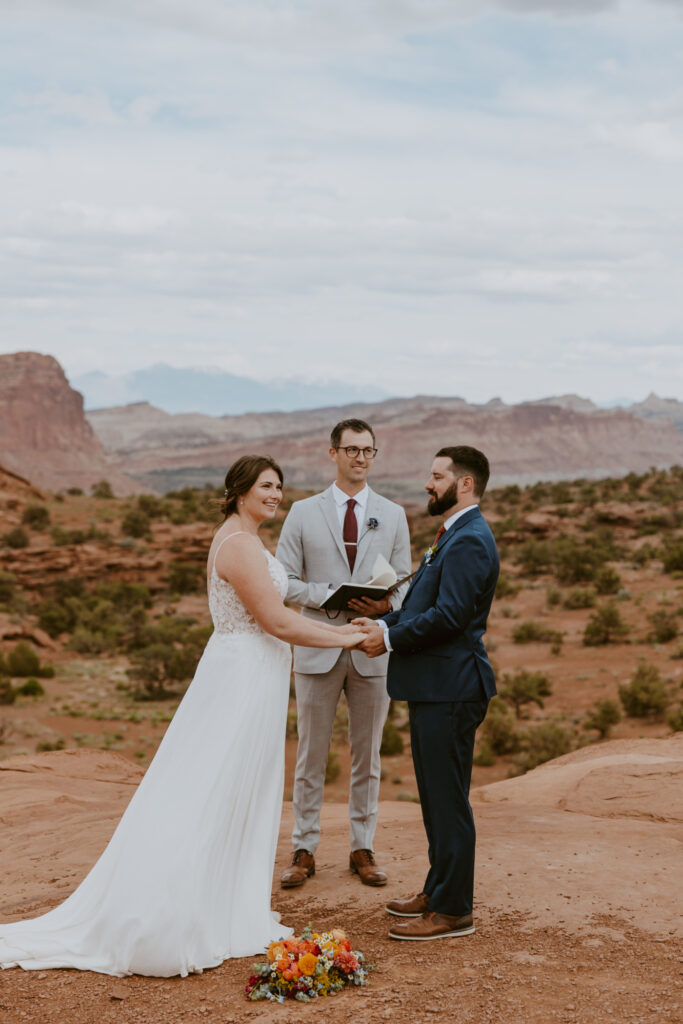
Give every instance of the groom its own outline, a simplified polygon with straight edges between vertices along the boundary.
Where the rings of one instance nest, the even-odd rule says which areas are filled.
[[[294,665],[299,738],[293,797],[294,819],[292,862],[281,878],[282,888],[300,887],[315,871],[314,855],[320,838],[320,817],[330,742],[337,704],[344,689],[348,706],[351,773],[349,797],[351,868],[365,885],[386,885],[387,874],[375,863],[373,849],[380,781],[380,745],[389,703],[386,686],[386,657],[372,661],[359,651],[295,647]],[[371,576],[377,554],[384,555],[400,579],[411,572],[411,556],[408,526],[404,509],[368,488],[367,478],[377,452],[373,427],[358,418],[339,422],[331,432],[329,455],[336,469],[336,481],[323,492],[293,504],[284,524],[276,554],[289,575],[288,600],[302,606],[303,614],[327,623],[331,621],[321,606],[332,589],[345,582],[366,582]],[[383,614],[400,606],[401,592],[378,601],[353,601],[349,613],[332,613],[332,624],[344,625],[360,611],[366,615]]]
[[[393,939],[424,940],[465,935],[475,931],[472,916],[474,874],[475,828],[469,797],[475,733],[485,715],[488,701],[496,692],[493,672],[482,640],[499,573],[499,560],[494,538],[478,507],[490,475],[486,455],[468,446],[442,448],[435,457],[427,485],[429,513],[444,518],[400,608],[377,622],[367,618],[355,619],[369,634],[361,648],[372,658],[389,651],[388,692],[393,699],[408,700],[412,752],[425,829],[427,834],[430,868],[422,891],[412,898],[392,901],[386,906],[389,914],[412,920],[394,925],[388,934]]]

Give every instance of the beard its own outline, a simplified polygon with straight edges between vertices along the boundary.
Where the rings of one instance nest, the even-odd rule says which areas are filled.
[[[440,497],[432,493],[428,501],[427,508],[428,513],[432,516],[439,516],[458,503],[458,490],[456,481]]]

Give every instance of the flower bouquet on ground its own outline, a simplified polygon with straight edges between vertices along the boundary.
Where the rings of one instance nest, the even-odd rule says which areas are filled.
[[[302,935],[271,943],[266,952],[267,962],[254,964],[254,972],[245,989],[247,998],[253,1001],[266,999],[282,1003],[288,998],[305,1002],[335,993],[347,986],[363,986],[368,984],[368,969],[362,953],[353,950],[346,935],[340,928],[317,934],[308,924]]]

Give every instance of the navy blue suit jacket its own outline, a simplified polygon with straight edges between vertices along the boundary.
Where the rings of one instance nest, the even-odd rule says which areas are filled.
[[[494,537],[479,508],[475,506],[463,514],[442,537],[430,563],[423,562],[416,574],[400,609],[381,617],[389,628],[389,640],[393,649],[389,659],[387,685],[390,697],[401,700],[435,702],[471,701],[494,696],[496,692],[494,674],[482,640],[499,573],[499,559]]]

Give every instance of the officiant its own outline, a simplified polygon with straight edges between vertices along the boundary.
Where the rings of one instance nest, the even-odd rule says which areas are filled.
[[[315,855],[321,835],[320,819],[329,749],[338,702],[343,690],[348,706],[351,767],[349,798],[350,832],[350,868],[365,885],[385,886],[388,876],[375,860],[374,845],[380,784],[380,744],[390,701],[385,687],[388,656],[370,659],[358,650],[294,648],[294,668],[299,737],[293,796],[294,823],[292,861],[281,877],[282,888],[298,887],[315,874]],[[344,582],[363,583],[369,580],[378,554],[387,560],[400,580],[411,572],[409,529],[403,508],[369,488],[367,479],[378,451],[372,426],[360,419],[348,419],[336,424],[331,433],[329,455],[336,469],[336,480],[323,492],[293,504],[283,526],[276,554],[289,576],[287,600],[301,606],[303,615],[343,624],[360,614],[377,616],[399,607],[407,585],[376,601],[367,598],[352,600],[344,611],[331,612],[322,607],[329,595]]]

